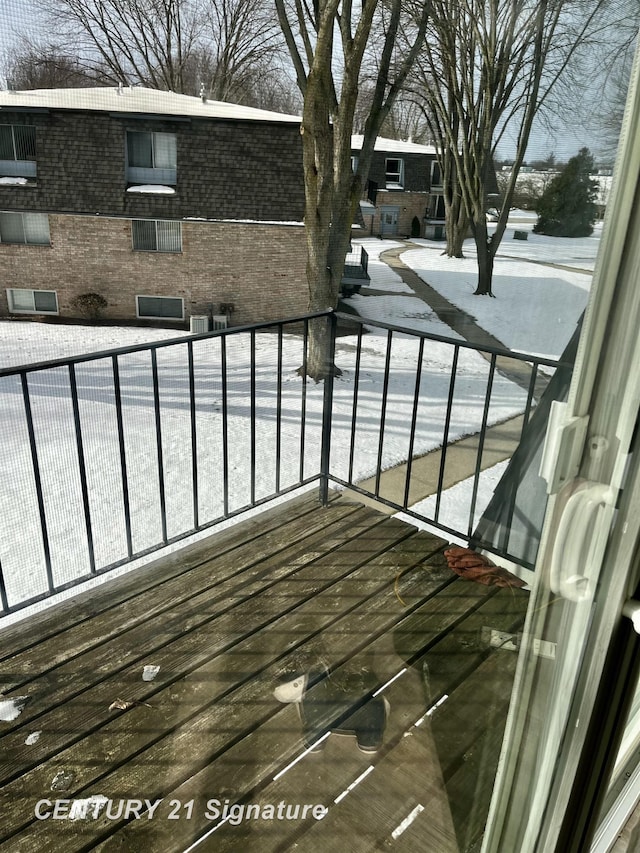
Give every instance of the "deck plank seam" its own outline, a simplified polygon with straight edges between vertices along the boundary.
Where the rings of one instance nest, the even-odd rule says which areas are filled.
[[[209,557],[201,560],[162,582],[134,596],[98,612],[95,616],[106,616],[115,610],[130,606],[133,601],[153,592],[159,592],[165,584],[176,581],[192,572],[229,556],[230,551],[223,554],[217,554],[213,559]],[[243,567],[202,587],[197,594],[200,595],[235,579],[264,561],[263,556],[246,563]],[[152,613],[146,611],[142,612],[139,619],[128,626],[127,630],[132,630],[172,609],[194,597],[192,593],[186,595],[181,599],[171,599],[170,603]],[[34,650],[39,645],[43,645],[51,641],[54,637],[59,638],[71,630],[80,626],[93,617],[89,617],[75,625],[64,629],[59,634],[36,641],[29,647],[18,653],[6,655],[0,659],[0,664],[8,659],[14,662],[21,655]],[[81,650],[77,654],[66,658],[45,672],[51,672],[60,666],[76,658],[112,641],[115,637],[120,635],[120,632],[101,636],[100,641]],[[327,529],[324,525],[316,529],[310,529],[300,534],[296,541],[296,545],[315,536],[319,536]],[[332,523],[340,525],[335,533],[339,533],[343,526],[354,524],[350,517],[345,519],[341,517]],[[286,545],[272,552],[272,557],[287,550],[292,545]],[[18,684],[23,685],[29,682],[25,681]],[[243,543],[238,547],[245,547]]]
[[[121,605],[155,589],[177,578],[202,565],[212,558],[207,557],[185,567],[181,565],[175,565],[176,572],[157,580],[153,579],[149,585],[140,590],[127,590],[125,585],[128,576],[122,575],[112,580],[122,582],[124,596],[121,601],[110,602],[102,610],[94,611],[92,602],[88,606],[88,613],[74,622],[65,625],[59,628],[51,628],[49,634],[40,637],[33,643],[29,643],[24,647],[0,654],[0,662],[13,657],[23,651],[28,651],[40,643],[51,639],[83,623],[88,618],[92,618],[99,614],[107,612]],[[227,542],[216,556],[225,556],[253,541],[263,537],[282,528],[282,520],[272,519],[269,527],[244,539],[240,542]],[[21,623],[17,623],[1,630],[7,631],[3,642],[11,642],[12,636],[21,637],[25,632]],[[292,518],[287,518],[287,523],[292,523],[318,511],[319,503],[314,506],[305,507]],[[343,511],[354,512],[362,506],[343,502]],[[228,529],[217,534],[228,540],[233,535]],[[334,493],[330,498],[330,506],[335,505],[339,500],[339,496]],[[133,587],[143,580],[138,576],[129,580]],[[42,614],[34,614],[30,617],[24,618],[30,622]],[[92,593],[78,589],[78,597]],[[148,566],[137,568],[136,573],[149,570]],[[69,606],[67,602],[60,602],[58,606]],[[194,543],[191,547],[196,548],[203,543]],[[77,605],[69,613],[77,613]],[[238,522],[243,526],[248,522]],[[172,571],[167,567],[164,571]]]
[[[209,658],[201,659],[190,668],[182,668],[179,675],[171,681],[167,681],[155,691],[145,694],[145,698],[150,698],[173,684],[180,679],[219,657],[230,652],[233,648],[253,635],[267,628],[273,624],[315,598],[322,592],[326,592],[336,585],[367,565],[381,554],[377,554],[337,578],[333,579],[320,589],[299,600],[285,611],[279,611],[278,614],[240,636],[236,636],[232,642],[219,648]],[[338,621],[381,594],[385,588],[390,588],[395,583],[395,579],[391,578],[377,589],[368,594],[346,610],[338,614],[330,624]],[[32,728],[36,721],[47,714],[51,713],[51,706],[40,713],[22,721],[17,725],[2,732],[0,738],[13,734],[22,729]],[[243,600],[216,614],[199,625],[193,627],[188,633],[194,633],[206,625],[210,624],[230,611],[246,603],[254,595],[248,595]],[[149,656],[150,652],[145,652],[141,657],[128,663],[124,667],[110,673],[110,678],[129,669],[134,669],[140,661]],[[64,702],[68,703],[79,696],[89,693],[92,689],[99,689],[105,682],[99,682],[95,685],[90,685],[74,694],[68,696]],[[86,730],[75,742],[79,742],[104,726],[114,717],[112,716],[91,728]],[[273,588],[311,565],[315,560],[310,564],[306,564],[294,570],[286,576],[272,583],[268,588]],[[305,637],[298,645],[305,643],[326,629],[329,625],[325,625],[317,631]],[[177,640],[182,639],[185,635],[167,641],[156,650],[167,647]],[[416,537],[416,531],[410,530],[401,542]],[[428,596],[416,606],[423,606],[428,599],[437,593],[437,591]],[[422,564],[425,558],[421,557],[415,564],[414,568]],[[291,648],[282,654],[289,654]],[[8,784],[9,780],[5,778],[4,784]],[[446,586],[451,581],[447,581],[442,587]],[[70,743],[68,747],[74,744]]]
[[[162,732],[159,737],[145,744],[138,752],[130,753],[128,757],[119,764],[112,766],[108,772],[103,775],[109,775],[116,772],[120,767],[124,767],[133,759],[147,750],[160,741],[180,728],[185,726],[192,718],[201,714],[206,708],[214,705],[229,695],[235,692],[246,683],[254,679],[257,673],[253,673],[242,682],[235,682],[233,686],[226,691],[211,702],[199,707],[189,718],[183,720],[178,724]],[[283,711],[279,706],[275,706],[275,709],[264,715],[260,722],[248,729],[243,730],[234,740],[226,743],[223,749],[216,753],[213,757],[209,756],[203,767],[222,756],[238,742],[244,739],[267,721]],[[437,589],[433,590],[421,600],[411,607],[411,611],[415,610],[422,606],[440,590],[451,583],[457,582],[454,576],[453,578],[442,583]],[[330,621],[332,625],[349,615],[352,610],[362,606],[370,598],[378,596],[381,590],[376,590],[369,595],[365,600],[360,602],[349,609],[346,613],[342,613],[333,620]],[[361,645],[362,647],[357,650],[356,654],[362,652],[367,646],[372,644],[387,632],[389,627],[388,625],[379,630],[376,636],[370,638],[370,642]],[[282,654],[277,656],[272,661],[261,668],[261,672],[273,667],[279,660],[292,654],[293,649],[287,649]],[[98,777],[86,786],[80,789],[80,793],[99,782],[102,777]],[[313,635],[306,636],[298,645],[306,643],[313,638]],[[319,634],[326,630],[330,625],[326,624],[314,634]],[[340,664],[341,666],[355,655],[346,656]],[[394,581],[390,580],[383,586],[390,588]],[[422,558],[416,562],[416,568],[423,562]],[[162,689],[166,689],[171,684],[165,684]],[[85,735],[85,737],[90,735],[93,731]],[[334,671],[338,668],[334,666]],[[17,832],[22,831],[19,828]],[[78,740],[85,739],[83,737]]]

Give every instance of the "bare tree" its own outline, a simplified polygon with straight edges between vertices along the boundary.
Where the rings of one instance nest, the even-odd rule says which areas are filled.
[[[68,55],[76,55],[79,65],[105,82],[143,84],[153,88],[183,92],[185,67],[197,45],[202,29],[202,23],[192,0],[34,0],[51,28],[60,39]]]
[[[97,79],[82,68],[76,59],[66,54],[56,45],[44,45],[24,40],[10,51],[4,63],[3,72],[9,87],[18,90],[72,87],[76,88],[95,85]]]
[[[207,58],[208,74],[202,78],[211,98],[222,101],[246,102],[248,93],[255,89],[263,77],[273,78],[277,62],[283,51],[282,35],[274,7],[269,3],[261,3],[254,0],[208,0],[203,7],[206,23],[204,38],[206,45],[204,53]]]
[[[177,0],[33,0],[59,45],[58,53],[67,57],[86,75],[98,82],[112,84],[124,82],[195,95],[203,90],[213,99],[246,103],[254,101],[266,78],[274,80],[274,88],[282,90],[278,63],[285,53],[282,35],[273,6],[264,0]]]
[[[316,0],[312,6],[304,0],[276,0],[276,8],[303,98],[303,109],[301,126],[305,193],[305,224],[307,244],[307,276],[310,312],[335,307],[353,220],[371,162],[375,140],[404,82],[424,37],[428,15],[429,2],[416,3],[415,7],[403,0],[365,0],[354,6],[351,0]],[[376,67],[375,84],[371,87],[368,111],[364,117],[364,137],[355,175],[351,168],[351,142],[362,70],[367,51]],[[329,368],[326,357],[325,324],[313,324],[311,331],[307,374],[316,379],[325,378]],[[395,50],[402,28],[404,15],[407,38],[399,59]]]
[[[429,30],[419,65],[419,87],[423,94],[426,115],[440,146],[446,188],[449,193],[448,228],[454,238],[447,247],[448,254],[461,255],[461,243],[467,220],[474,236],[478,259],[477,295],[491,295],[494,258],[505,230],[519,171],[523,161],[533,122],[576,53],[592,37],[599,37],[607,14],[609,26],[616,2],[604,0],[433,0]],[[513,166],[503,191],[501,208],[494,232],[489,234],[486,221],[487,189],[496,148],[507,127],[517,135]]]

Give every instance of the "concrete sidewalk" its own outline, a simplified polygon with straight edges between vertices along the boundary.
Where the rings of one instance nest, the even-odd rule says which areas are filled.
[[[381,473],[377,483],[375,477],[359,482],[358,486],[399,506],[404,506],[407,478],[410,472],[410,485],[407,505],[410,506],[436,493],[444,460],[442,487],[443,491],[474,475],[477,469],[480,443],[480,432],[413,459],[410,464],[404,463]],[[412,244],[392,248],[380,254],[380,259],[389,265],[412,291],[434,311],[440,319],[464,339],[475,346],[503,350],[507,349],[500,341],[478,326],[472,317],[451,303],[426,283],[412,270],[404,264],[400,257]],[[520,440],[524,418],[520,415],[488,428],[485,434],[478,470],[483,471],[511,457]],[[505,356],[496,356],[496,371],[528,391],[530,383],[531,371],[527,362]],[[548,383],[548,377],[537,374],[533,397],[538,400]],[[371,501],[381,510],[392,514],[395,510],[376,500]],[[489,360],[491,356],[480,351],[481,355]],[[363,501],[363,495],[355,493],[358,500]]]
[[[480,432],[429,452],[412,460],[410,471],[410,485],[407,506],[411,506],[436,493],[442,464],[444,459],[442,491],[475,474],[480,442]],[[485,470],[511,457],[520,440],[523,422],[523,416],[518,416],[486,429],[479,470]],[[404,505],[407,478],[410,466],[405,463],[382,472],[378,484],[374,476],[357,484],[361,488],[375,495],[377,485],[379,497],[400,506]],[[390,514],[397,511],[381,502],[366,500],[358,492],[357,499],[366,503],[374,503],[381,510]]]

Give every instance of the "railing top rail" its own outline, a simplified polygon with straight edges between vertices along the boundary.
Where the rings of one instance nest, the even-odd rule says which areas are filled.
[[[491,355],[501,356],[527,362],[534,362],[539,365],[544,365],[555,368],[560,366],[573,367],[571,363],[545,357],[487,345],[482,345],[469,342],[463,339],[453,338],[387,323],[352,314],[336,312],[337,320],[343,320],[365,326],[370,326],[430,340],[456,345],[462,348],[476,351],[485,352]]]
[[[0,378],[71,365],[90,362],[106,358],[138,352],[153,350],[199,340],[288,325],[327,316],[335,312],[330,309],[318,312],[259,323],[240,326],[234,326],[213,331],[156,341],[88,353],[64,358],[60,358],[0,369]]]
[[[493,355],[506,357],[526,362],[533,362],[555,368],[562,366],[572,367],[569,363],[540,356],[487,345],[474,344],[464,340],[412,329],[367,318],[326,309],[322,311],[258,323],[230,327],[213,331],[105,350],[0,369],[0,378],[95,361],[106,358],[140,352],[154,350],[194,341],[289,325],[328,316],[335,312],[336,319],[367,326],[371,326],[417,337],[455,345],[461,348],[484,352]]]

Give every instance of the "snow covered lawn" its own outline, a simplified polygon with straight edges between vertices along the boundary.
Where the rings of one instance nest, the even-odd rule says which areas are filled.
[[[424,240],[412,240],[417,247],[403,253],[402,260],[425,281],[452,303],[472,316],[480,326],[512,350],[552,358],[560,357],[586,304],[601,233],[601,226],[588,238],[554,238],[530,233],[527,241],[513,240],[514,229],[530,231],[532,225],[515,219],[504,235],[494,267],[493,291],[496,298],[473,296],[478,279],[475,247],[472,239],[465,242],[463,260],[442,257],[443,243]]]
[[[285,334],[282,344],[282,375],[278,383],[278,341],[274,334],[260,333],[255,336],[255,428],[251,428],[251,335],[228,336],[228,388],[223,402],[220,339],[194,342],[196,447],[199,524],[218,518],[224,510],[223,464],[228,465],[227,498],[230,512],[244,506],[276,491],[276,444],[281,443],[280,487],[287,487],[319,471],[323,386],[301,380],[296,371],[302,360],[302,341],[297,335]],[[0,322],[0,368],[176,338],[175,345],[158,350],[161,445],[157,447],[152,376],[148,351],[119,358],[124,443],[129,490],[133,553],[152,547],[163,537],[159,486],[160,454],[165,487],[167,537],[178,536],[194,527],[187,333],[154,329],[72,326],[12,321]],[[446,297],[478,318],[479,323],[513,349],[559,356],[586,301],[590,276],[500,257],[496,266],[496,300],[471,297],[475,260],[452,261],[441,256],[442,244],[419,241],[402,258]],[[374,473],[380,448],[384,367],[388,357],[391,369],[382,445],[383,469],[405,461],[408,453],[419,340],[408,334],[394,334],[389,354],[387,332],[370,326],[362,341],[353,455],[350,459],[357,337],[339,337],[336,358],[343,375],[335,380],[332,431],[331,470],[345,480],[351,463],[355,482]],[[58,585],[90,571],[68,371],[59,367],[30,375],[29,386],[54,580]],[[0,557],[11,602],[45,592],[46,581],[38,511],[21,386],[17,377],[0,378],[1,421],[4,440],[0,449]],[[126,558],[128,533],[123,510],[124,498],[111,358],[101,358],[77,367],[79,409],[97,567]],[[368,294],[351,298],[350,304],[368,319],[457,338],[378,256],[393,242],[365,239],[372,284]],[[441,444],[454,345],[428,341],[424,350],[414,454],[425,453]],[[478,354],[462,349],[451,418],[451,440],[479,430],[490,366]],[[495,376],[489,421],[496,423],[523,410],[526,392],[502,377]],[[457,527],[460,501],[453,494],[444,498],[442,522]],[[521,245],[543,257],[553,249],[546,238]],[[222,409],[226,402],[230,441],[225,463]],[[280,439],[277,427],[277,400],[282,406]],[[488,473],[487,484],[498,474]]]

